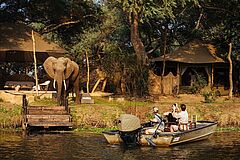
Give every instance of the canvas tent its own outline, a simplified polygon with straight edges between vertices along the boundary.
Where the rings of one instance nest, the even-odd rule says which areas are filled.
[[[217,51],[213,44],[205,43],[199,40],[194,40],[181,47],[180,47],[171,53],[165,55],[166,68],[165,69],[165,77],[170,72],[174,73],[175,78],[177,79],[178,85],[173,87],[177,87],[179,92],[179,86],[192,86],[193,82],[196,77],[194,77],[195,72],[201,72],[206,78],[208,85],[212,87],[214,83],[214,74],[217,75],[216,70],[217,72],[216,68],[223,66],[225,64],[224,60],[216,56]],[[165,57],[161,56],[150,60],[155,63],[158,68],[159,75],[161,75],[164,58]]]
[[[183,63],[196,64],[203,64],[216,63],[220,63],[224,62],[222,59],[216,56],[216,48],[211,44],[207,44],[197,40],[190,42],[183,46],[179,48],[173,52],[166,55],[165,60],[166,61],[179,62]],[[154,62],[160,61],[164,61],[164,57],[162,56],[151,60]]]
[[[14,23],[0,23],[0,62],[33,62],[33,51],[32,34],[31,36],[32,29],[24,24],[20,23],[12,24]],[[45,40],[41,36],[41,35],[36,32],[34,32],[35,39],[36,43],[36,50],[37,62],[39,63],[43,63],[45,59],[49,56],[59,57],[64,55],[67,51],[56,44]]]

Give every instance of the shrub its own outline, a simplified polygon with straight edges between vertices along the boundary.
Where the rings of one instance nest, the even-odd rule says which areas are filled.
[[[199,93],[203,87],[204,88],[206,85],[207,87],[207,82],[203,75],[199,74],[195,71],[196,80],[193,84],[192,89],[192,93],[195,93],[193,94],[198,93]]]
[[[211,91],[207,91],[203,93],[204,99],[205,99],[205,103],[211,103],[215,101],[216,99],[216,97],[215,92]]]

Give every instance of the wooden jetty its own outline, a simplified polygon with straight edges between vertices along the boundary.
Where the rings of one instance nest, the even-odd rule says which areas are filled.
[[[23,130],[27,130],[30,127],[42,127],[46,128],[53,127],[71,127],[72,125],[72,119],[70,114],[70,110],[68,106],[68,105],[67,101],[64,106],[28,106],[28,101],[27,103],[26,95],[23,95],[22,106],[22,116],[23,114],[22,126]]]

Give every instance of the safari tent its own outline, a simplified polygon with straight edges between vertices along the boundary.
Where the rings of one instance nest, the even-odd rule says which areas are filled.
[[[194,40],[181,47],[170,53],[165,56],[165,71],[164,78],[168,80],[163,85],[158,87],[160,89],[155,89],[154,93],[160,94],[162,93],[166,94],[163,88],[169,88],[167,94],[173,92],[173,90],[178,93],[181,89],[186,87],[193,86],[196,80],[196,75],[200,75],[207,82],[208,86],[213,87],[227,87],[226,84],[228,84],[228,64],[224,62],[224,60],[216,56],[217,51],[214,45],[197,40]],[[162,79],[158,77],[162,74],[162,72],[164,57],[162,56],[151,60],[155,65],[154,71],[151,73],[152,79]]]
[[[19,23],[15,24],[11,23],[0,23],[0,62],[33,62],[33,50],[32,33],[32,29],[24,24]],[[34,35],[36,43],[36,54],[38,62],[41,63],[49,56],[59,57],[64,55],[67,51],[57,45],[57,44],[44,40],[42,36],[36,32],[34,32]]]
[[[33,52],[32,29],[26,25],[21,23],[0,23],[0,80],[1,78],[0,88],[3,88],[5,82],[11,80],[26,81],[30,81],[34,82],[33,73],[33,67],[34,65]],[[45,60],[50,56],[59,57],[64,56],[67,51],[56,44],[51,42],[46,41],[41,35],[34,31],[34,35],[36,47],[36,56],[39,72],[39,80],[44,79],[41,74],[43,70],[42,65]]]

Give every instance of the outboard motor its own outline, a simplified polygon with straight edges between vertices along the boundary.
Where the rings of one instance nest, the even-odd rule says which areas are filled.
[[[139,118],[133,115],[129,114],[122,114],[118,119],[117,124],[119,129],[119,133],[121,138],[126,146],[134,146],[139,145],[140,131],[141,127],[140,120]]]

